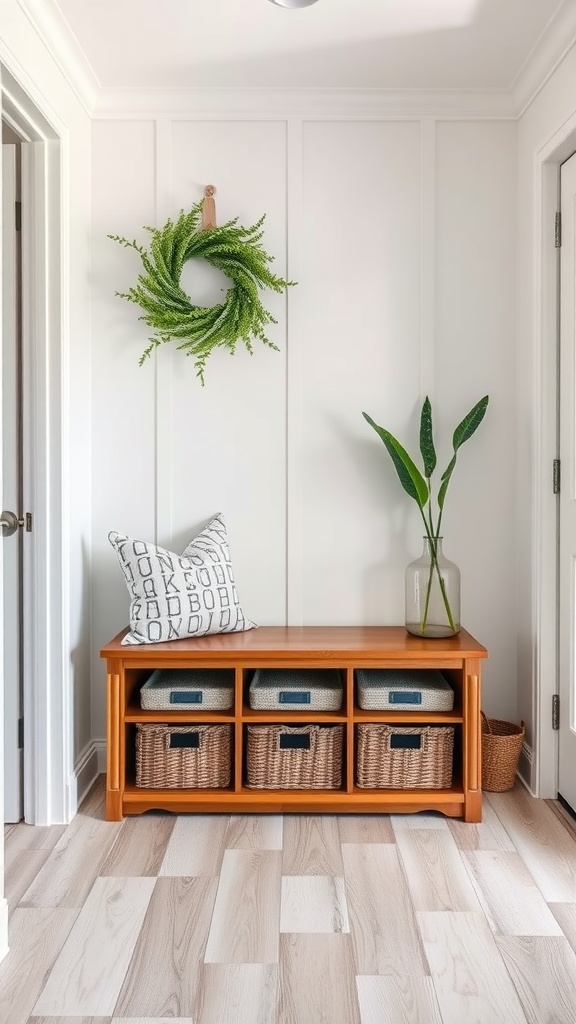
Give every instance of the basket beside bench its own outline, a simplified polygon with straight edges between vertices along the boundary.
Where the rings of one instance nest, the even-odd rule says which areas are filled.
[[[481,755],[482,777],[482,789],[489,792],[503,792],[513,788],[520,758],[525,731],[524,721],[519,726],[507,721],[487,717],[481,711],[482,731],[482,750]]]

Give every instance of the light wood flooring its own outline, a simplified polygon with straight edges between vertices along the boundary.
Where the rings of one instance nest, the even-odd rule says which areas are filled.
[[[101,779],[69,827],[36,828],[21,824],[5,829],[6,893],[10,907],[10,953],[0,965],[0,1024],[416,1024],[573,1024],[576,1020],[576,831],[557,803],[532,799],[520,785],[510,793],[485,795],[483,823],[468,825],[433,813],[408,816],[202,816],[153,813],[115,823],[105,822]]]

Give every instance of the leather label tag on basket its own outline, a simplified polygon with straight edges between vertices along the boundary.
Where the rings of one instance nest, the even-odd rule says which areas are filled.
[[[279,749],[301,749],[310,750],[310,734],[279,734]]]
[[[171,733],[169,736],[169,748],[200,748],[200,732],[187,732],[185,733]]]
[[[421,750],[421,735],[396,733],[392,733],[390,736],[390,749],[410,749]]]

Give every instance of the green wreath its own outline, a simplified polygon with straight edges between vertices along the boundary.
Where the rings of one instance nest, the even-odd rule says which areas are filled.
[[[237,218],[219,226],[199,230],[203,205],[201,200],[187,213],[182,211],[176,223],[169,219],[162,229],[146,227],[151,234],[149,250],[117,234],[108,237],[139,253],[145,271],[138,276],[138,284],[125,293],[117,292],[118,296],[138,305],[145,311],[140,319],[155,331],[139,361],[140,366],[161,343],[179,340],[178,348],[195,358],[196,372],[203,385],[206,360],[217,346],[226,346],[233,355],[238,341],[242,341],[251,355],[253,338],[278,351],[278,347],[266,337],[265,326],[278,321],[263,307],[259,294],[260,287],[280,292],[295,284],[271,273],[268,266],[274,259],[265,252],[261,243],[264,216],[249,228],[239,226]],[[180,284],[183,266],[189,259],[201,257],[233,280],[223,302],[212,307],[195,306]]]

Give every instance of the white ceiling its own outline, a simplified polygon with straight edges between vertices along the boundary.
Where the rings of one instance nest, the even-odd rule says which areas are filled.
[[[148,88],[238,87],[472,90],[509,90],[535,50],[546,40],[576,0],[319,0],[314,6],[300,10],[287,10],[262,0],[44,0],[62,14],[102,88]]]

